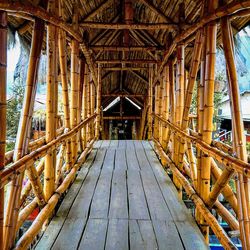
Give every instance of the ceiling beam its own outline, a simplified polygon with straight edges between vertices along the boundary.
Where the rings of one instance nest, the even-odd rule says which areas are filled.
[[[152,63],[153,64],[158,62],[155,60],[138,59],[124,60],[114,60],[110,59],[112,60],[97,60],[96,63],[103,64],[120,64],[124,63],[129,64],[150,64]]]
[[[144,70],[148,70],[148,67],[102,67],[102,70],[117,71],[131,71],[129,70],[137,71]]]
[[[149,30],[168,29],[168,30],[171,28],[176,29],[178,28],[178,24],[174,23],[138,23],[134,24],[116,23],[110,23],[92,22],[81,22],[80,25],[82,28],[99,29],[117,29],[122,30],[126,29],[131,30]]]
[[[93,10],[82,19],[81,22],[84,21],[86,21],[94,17],[98,14],[100,13],[107,8],[113,3],[113,0],[104,0],[98,7]]]
[[[141,97],[141,98],[146,96],[142,94],[133,94],[119,93],[114,93],[112,94],[103,94],[102,97]]]
[[[172,19],[166,16],[165,15],[160,9],[153,5],[150,1],[146,0],[138,0],[146,6],[153,12],[163,20],[161,21],[167,22],[174,23]]]
[[[129,72],[130,72],[139,79],[146,84],[148,84],[148,79],[147,79],[138,72],[132,71],[134,70],[129,70]]]
[[[128,51],[126,52],[135,51],[162,51],[163,49],[162,47],[154,46],[130,46],[132,47],[126,46],[117,46],[99,45],[90,45],[89,48],[96,51]]]

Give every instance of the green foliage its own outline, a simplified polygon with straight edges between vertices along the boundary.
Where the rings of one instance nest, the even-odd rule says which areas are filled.
[[[12,97],[8,100],[7,107],[7,136],[10,137],[16,137],[17,132],[18,128],[19,120],[21,112],[24,96],[24,86],[20,77],[19,79],[14,82],[11,88],[12,93]]]
[[[15,146],[15,142],[7,142],[6,145],[6,152],[11,151],[13,150]]]

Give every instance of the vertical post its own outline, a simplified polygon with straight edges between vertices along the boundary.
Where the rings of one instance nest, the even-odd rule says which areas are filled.
[[[6,99],[6,87],[7,83],[6,79],[7,59],[7,13],[2,11],[0,13],[0,122],[0,159],[0,174],[3,169],[4,169],[5,163],[5,154],[6,132],[6,104],[7,106]],[[1,188],[0,191],[0,249],[3,249],[4,245],[4,192],[4,188]]]
[[[78,123],[78,119],[79,97],[79,42],[74,39],[72,39],[71,44],[71,104],[70,108],[71,110],[70,115],[71,129],[75,127]],[[72,145],[72,158],[73,164],[76,162],[78,149],[78,141],[79,137],[77,132],[77,134],[73,136],[71,141]],[[73,9],[73,16],[72,23],[74,30],[77,30],[78,26],[78,11],[77,6],[78,5],[74,4]]]
[[[229,87],[229,94],[231,102],[231,111],[233,127],[233,131],[234,145],[233,143],[234,150],[239,158],[247,163],[246,142],[244,131],[244,127],[242,117],[240,98],[240,94],[237,76],[235,61],[233,38],[232,34],[231,25],[227,16],[221,20],[221,25],[222,39],[225,56],[227,67]],[[248,178],[243,176],[242,174],[237,174],[238,190],[237,189],[238,203],[238,216],[240,225],[241,239],[244,249],[250,249],[250,228],[249,215],[250,211],[249,206],[249,185]]]
[[[169,66],[169,74],[170,92],[170,112],[171,116],[170,117],[170,121],[173,123],[175,123],[175,102],[175,83],[174,85],[175,80],[174,67],[174,63],[172,59],[170,59]],[[171,141],[172,141],[171,145],[172,153],[172,157],[170,158],[174,159],[174,135],[169,134]]]
[[[66,34],[64,30],[60,29],[59,32],[59,38],[58,42],[59,48],[59,57],[60,69],[62,88],[62,98],[63,102],[64,120],[64,126],[66,130],[70,129],[70,118],[69,99],[68,88],[67,67],[67,53],[66,38]],[[72,162],[71,144],[71,140],[66,141],[66,169],[69,170]],[[62,0],[58,3],[60,3],[59,10],[59,15],[63,20],[64,18],[64,1]]]
[[[100,132],[101,118],[101,97],[102,93],[101,88],[101,67],[99,63],[98,66],[98,75],[97,82],[98,80],[97,85],[97,101],[96,105],[97,111],[97,117],[96,121],[95,134],[96,140],[98,140],[100,136]]]
[[[28,142],[34,105],[34,103],[37,85],[37,75],[39,64],[43,38],[44,32],[44,22],[39,19],[35,19],[32,37],[31,49],[28,67],[27,77],[25,91],[25,95],[23,107],[20,119],[14,153],[14,161],[18,160],[26,154],[28,150]],[[4,231],[5,244],[4,249],[10,249],[14,243],[16,230],[16,226],[19,210],[19,203],[24,173],[22,173],[16,178],[12,181],[10,189],[10,195],[6,214],[5,225],[5,233]],[[44,2],[44,7],[48,5]]]
[[[90,117],[91,113],[91,93],[90,80],[91,74],[89,71],[88,77],[88,81],[86,82],[87,86],[86,85],[87,89],[87,94],[86,92],[87,100],[87,106],[86,104],[87,112],[87,117]],[[91,125],[89,122],[87,125],[87,141],[88,143],[91,139]]]
[[[86,65],[85,70],[84,76],[83,91],[82,112],[82,120],[86,119],[87,117],[87,103],[88,105],[87,90],[89,89],[87,89],[89,78],[88,72],[88,68]],[[84,126],[82,130],[83,146],[85,148],[87,144],[87,126],[88,125]]]
[[[164,119],[167,120],[169,119],[169,110],[170,98],[169,100],[170,94],[170,88],[169,69],[169,65],[168,63],[164,69],[164,78],[163,76],[164,82],[164,89],[163,93],[164,93],[163,103],[163,107],[162,114]],[[162,146],[164,150],[166,150],[168,145],[168,136],[169,130],[168,125],[167,127],[166,124],[163,127],[162,138],[163,136]]]
[[[152,65],[150,65],[149,70],[149,79],[148,96],[148,104],[149,108],[148,115],[149,113],[148,118],[148,139],[151,140],[152,138],[152,113],[153,97],[153,69]]]
[[[96,91],[95,86],[93,80],[90,86],[90,93],[91,97],[89,98],[91,98],[90,100],[91,104],[90,102],[91,106],[90,115],[93,115],[95,111],[95,105],[96,95]],[[90,140],[92,140],[94,137],[95,128],[94,123],[94,118],[91,122],[91,136]]]
[[[159,85],[157,82],[154,88],[154,94],[155,100],[154,111],[155,115],[159,115]],[[154,135],[153,135],[155,139],[155,140],[159,141],[159,121],[156,117],[154,120]]]
[[[204,106],[203,129],[202,140],[210,145],[212,140],[213,123],[214,101],[214,93],[215,71],[216,49],[217,26],[216,22],[212,22],[207,25],[206,30],[206,59],[205,57],[206,63],[205,74],[204,97]],[[211,158],[202,152],[202,158],[201,179],[201,196],[203,200],[207,200],[209,196],[210,190],[211,166]],[[211,13],[216,9],[218,1],[214,0],[212,1],[208,1],[208,12]],[[203,227],[202,225],[202,231],[208,243],[209,240],[209,228],[205,222]]]

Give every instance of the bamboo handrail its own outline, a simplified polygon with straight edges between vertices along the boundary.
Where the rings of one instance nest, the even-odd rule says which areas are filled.
[[[186,138],[187,140],[196,144],[196,146],[200,148],[203,152],[216,159],[220,162],[226,165],[226,166],[234,168],[237,171],[248,177],[250,177],[250,164],[247,163],[243,161],[225,153],[216,148],[215,148],[208,144],[204,142],[198,138],[189,135],[170,122],[156,115],[154,115],[156,118],[167,124],[177,133],[181,136]]]
[[[82,128],[96,117],[96,114],[93,114],[93,115],[87,118],[71,130],[55,139],[38,149],[33,151],[19,160],[10,165],[9,167],[3,170],[0,174],[0,189],[14,178],[14,176],[18,175],[21,173],[33,163],[38,159],[44,156],[52,150],[58,147],[63,141],[66,141],[76,134]]]
[[[85,160],[87,155],[91,149],[95,140],[92,140],[85,149],[82,153],[78,160],[74,166],[67,175],[66,177],[60,186],[55,190],[53,195],[50,198],[47,203],[37,216],[32,225],[18,241],[15,248],[16,250],[21,249],[26,249],[36,236],[42,228],[43,224],[50,215],[52,211],[53,211],[61,196],[68,188],[74,179],[77,171]]]
[[[165,153],[160,145],[157,141],[154,142],[156,143],[158,150],[162,153],[160,153],[162,157],[164,157],[167,162],[168,165],[172,171],[178,179],[181,184],[192,201],[195,203],[196,207],[204,217],[207,223],[211,228],[225,249],[237,249],[237,248],[228,236],[212,214],[206,206],[203,201],[195,191],[189,182],[179,170],[169,157]]]

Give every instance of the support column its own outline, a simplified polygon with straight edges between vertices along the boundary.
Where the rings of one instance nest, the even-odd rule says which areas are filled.
[[[150,65],[149,70],[149,79],[148,96],[148,106],[149,108],[148,115],[149,113],[148,118],[148,140],[152,140],[152,113],[153,97],[153,67],[154,66]]]
[[[0,159],[0,172],[4,169],[5,163],[5,157],[6,135],[6,105],[7,107],[6,99],[7,77],[6,79],[7,73],[6,71],[7,67],[7,13],[2,11],[0,13],[0,122]],[[4,245],[4,188],[0,189],[0,249],[3,249]]]
[[[213,123],[214,101],[214,94],[215,72],[216,50],[217,26],[216,22],[212,22],[207,25],[206,30],[206,58],[205,73],[204,96],[204,106],[203,129],[202,140],[206,143],[210,145],[212,140]],[[210,191],[211,165],[211,158],[202,152],[201,182],[201,198],[205,201],[208,199]],[[218,1],[214,0],[212,1],[208,1],[208,12],[211,13],[217,8]],[[209,240],[209,227],[207,226],[205,221],[203,221],[204,226],[202,226],[202,231],[208,243]]]
[[[16,161],[25,155],[28,151],[28,143],[31,125],[32,116],[34,107],[34,103],[37,85],[37,74],[39,66],[40,57],[44,32],[44,22],[39,19],[35,19],[34,27],[33,30],[31,48],[27,76],[25,91],[25,95],[23,107],[20,119],[15,147],[13,160]],[[6,213],[5,226],[5,230],[4,234],[5,242],[4,249],[9,249],[13,246],[15,238],[16,232],[16,227],[19,210],[19,204],[23,178],[24,176],[24,172],[16,178],[11,182],[10,193],[8,205]]]
[[[230,97],[231,103],[231,112],[233,127],[233,137],[234,141],[233,146],[234,150],[237,154],[238,158],[246,162],[247,162],[246,139],[244,133],[244,126],[242,118],[241,106],[240,99],[240,92],[238,83],[236,66],[235,61],[234,47],[232,31],[230,22],[227,16],[221,20],[221,25],[222,39],[226,62],[227,67]],[[242,244],[244,249],[250,249],[250,228],[249,215],[250,211],[249,196],[249,180],[241,174],[237,174],[237,187],[238,209],[238,215],[240,227],[241,238]]]
[[[101,121],[101,98],[102,94],[101,81],[101,67],[99,63],[98,65],[98,75],[97,82],[98,80],[97,87],[97,100],[96,104],[97,116],[96,120],[95,135],[97,141],[100,137],[100,133],[101,127],[100,129]]]

